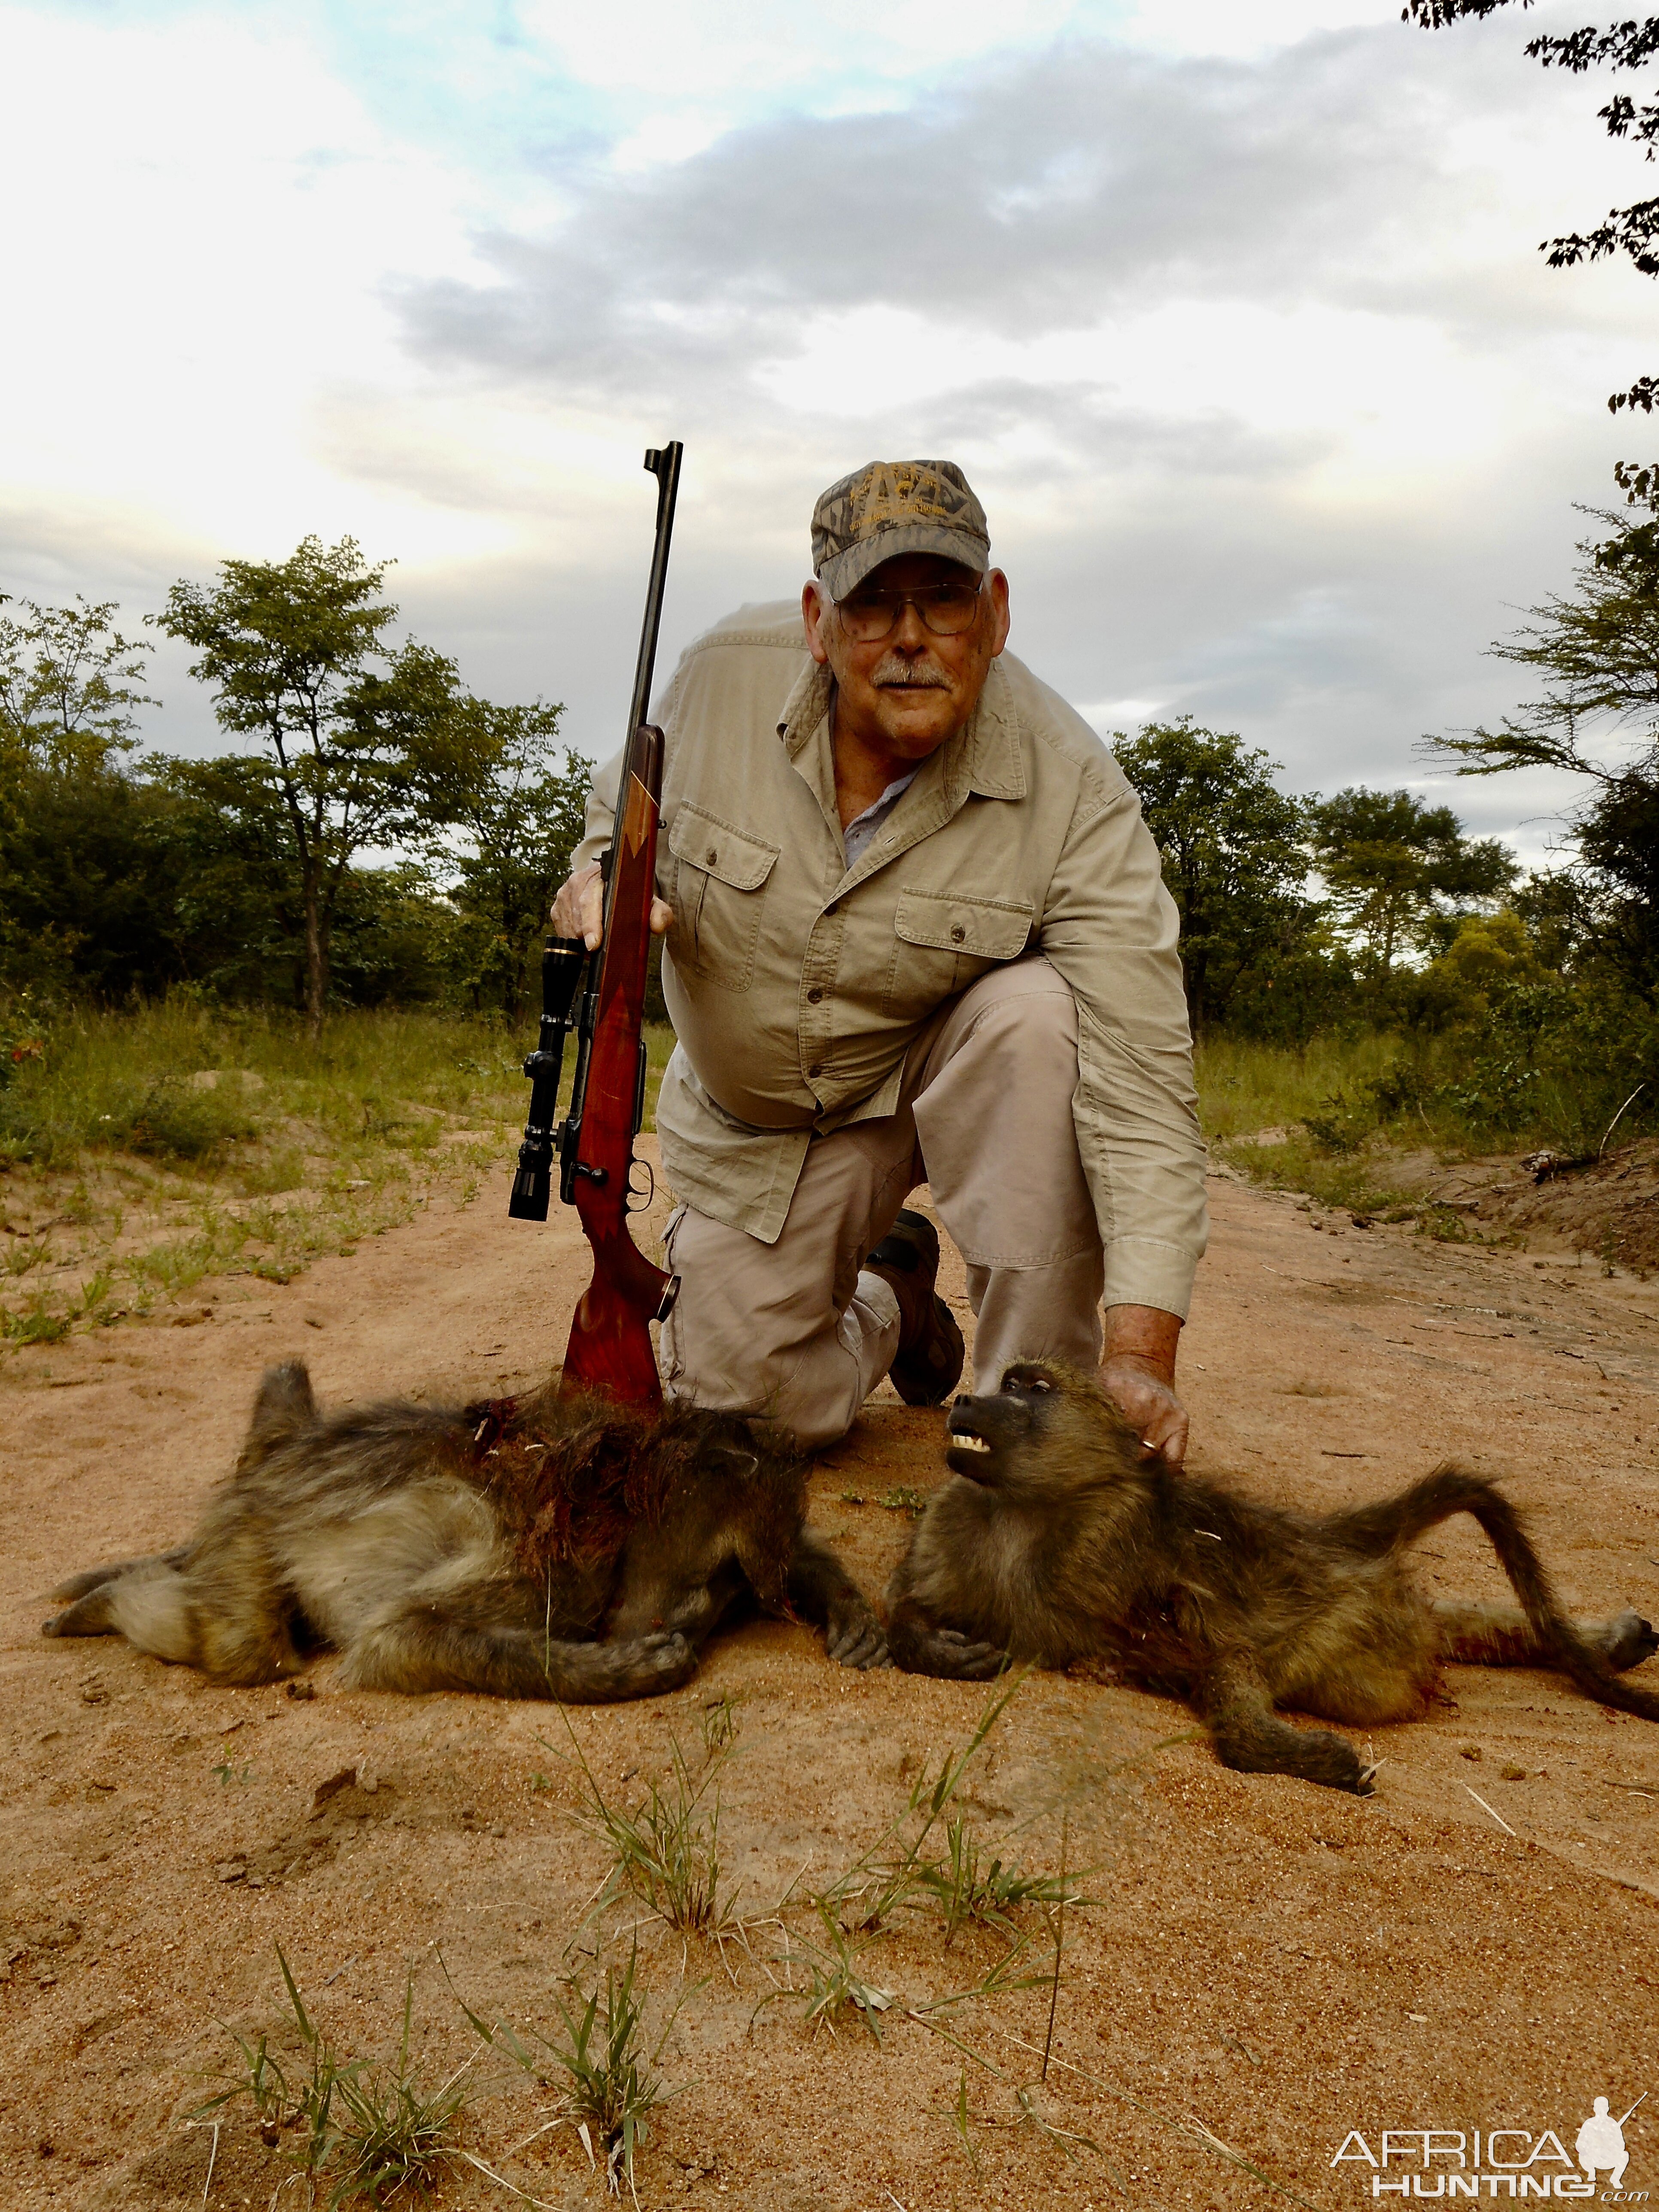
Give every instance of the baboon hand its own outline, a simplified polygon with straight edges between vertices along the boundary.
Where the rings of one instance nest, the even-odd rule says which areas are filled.
[[[908,1628],[893,1655],[902,1669],[938,1678],[971,1680],[992,1680],[1007,1665],[1007,1654],[997,1646],[971,1638],[955,1630],[933,1627],[924,1630]]]
[[[846,1667],[866,1670],[891,1666],[885,1632],[877,1616],[863,1605],[832,1615],[826,1632],[826,1647],[829,1656]]]

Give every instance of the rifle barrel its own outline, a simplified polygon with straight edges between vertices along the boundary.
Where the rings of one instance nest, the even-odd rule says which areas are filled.
[[[683,451],[682,441],[672,441],[664,448],[647,450],[643,465],[658,477],[659,493],[656,532],[636,672],[624,745],[631,745],[635,732],[647,719]],[[616,818],[620,821],[626,798],[626,769]]]

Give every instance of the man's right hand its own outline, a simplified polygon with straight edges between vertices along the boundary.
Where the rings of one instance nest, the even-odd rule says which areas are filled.
[[[558,891],[550,912],[550,924],[555,933],[566,938],[580,938],[590,952],[598,949],[603,935],[604,886],[602,873],[598,863],[591,863],[573,873]],[[648,923],[653,934],[662,935],[673,925],[674,915],[671,906],[653,896]]]

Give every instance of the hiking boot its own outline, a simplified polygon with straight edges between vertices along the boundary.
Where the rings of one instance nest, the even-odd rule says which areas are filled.
[[[900,1310],[900,1343],[889,1373],[893,1384],[905,1403],[916,1406],[940,1404],[955,1389],[963,1370],[964,1351],[963,1334],[947,1304],[935,1291],[939,1256],[939,1234],[933,1223],[919,1212],[902,1209],[886,1236],[869,1255],[865,1266],[893,1289]]]

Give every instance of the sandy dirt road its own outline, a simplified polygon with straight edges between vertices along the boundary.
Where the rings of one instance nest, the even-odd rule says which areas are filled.
[[[1023,2114],[1048,2021],[1048,1986],[921,2012],[986,1973],[1001,1942],[969,1931],[947,1951],[925,1917],[872,1942],[864,1969],[892,1997],[878,2043],[848,2020],[814,2038],[775,1988],[802,1977],[803,1897],[871,1844],[902,1806],[918,1764],[969,1736],[983,1689],[838,1670],[802,1629],[763,1622],[720,1642],[696,1683],[659,1702],[569,1716],[600,1787],[629,1803],[724,1695],[739,1719],[723,1784],[722,1845],[750,1934],[722,1960],[645,1920],[635,1931],[654,2005],[693,1983],[660,2060],[678,2094],[658,2112],[636,2172],[641,2203],[857,2212],[986,2205],[1218,2207],[1382,2203],[1361,2152],[1395,2130],[1389,2179],[1423,2172],[1419,2131],[1521,2130],[1486,2147],[1486,2169],[1553,2176],[1597,2094],[1618,2113],[1653,2085],[1630,2126],[1626,2191],[1659,2184],[1659,1729],[1608,1714],[1546,1674],[1457,1670],[1431,1719],[1376,1735],[1382,1790],[1371,1802],[1222,1771],[1181,1708],[1094,1681],[1032,1675],[971,1771],[963,1805],[985,1838],[1048,1870],[1082,1863],[1094,1905],[1068,1916],[1048,2080],[1030,2099],[1069,2148]],[[556,1708],[337,1694],[320,1661],[314,1700],[213,1688],[112,1643],[43,1642],[44,1593],[74,1567],[175,1540],[236,1448],[258,1370],[301,1351],[326,1400],[507,1392],[556,1357],[586,1265],[571,1224],[511,1225],[493,1192],[465,1209],[438,1197],[413,1221],[281,1288],[247,1279],[204,1286],[195,1326],[127,1327],[11,1356],[3,1368],[4,1974],[0,2006],[0,2206],[265,2206],[287,2170],[240,2118],[212,2132],[184,2122],[228,2046],[219,2022],[276,2020],[279,1942],[330,2035],[354,2053],[387,2049],[413,1961],[419,2049],[431,2067],[460,2061],[471,2039],[436,1961],[480,2012],[549,2026],[559,1974],[592,1972],[582,1921],[608,1862],[569,1817],[577,1798]],[[1322,1218],[1293,1200],[1214,1179],[1215,1237],[1183,1353],[1197,1462],[1280,1501],[1331,1505],[1396,1486],[1451,1454],[1507,1479],[1576,1604],[1659,1612],[1659,1285]],[[869,1589],[881,1586],[908,1524],[877,1499],[939,1480],[942,1415],[880,1399],[814,1473],[814,1513]],[[520,2149],[554,2100],[492,2058],[480,2065],[466,2141],[542,2203],[598,2203],[604,2190],[568,2127]],[[1498,1594],[1478,1534],[1454,1526],[1423,1547],[1430,1587]],[[444,2203],[511,2202],[470,2171]],[[773,1909],[792,1881],[790,1966]],[[315,1805],[319,1785],[351,1767],[359,1778]],[[1054,1955],[1038,1932],[1023,1963],[1042,1972]],[[951,2115],[965,2094],[972,2164]]]

